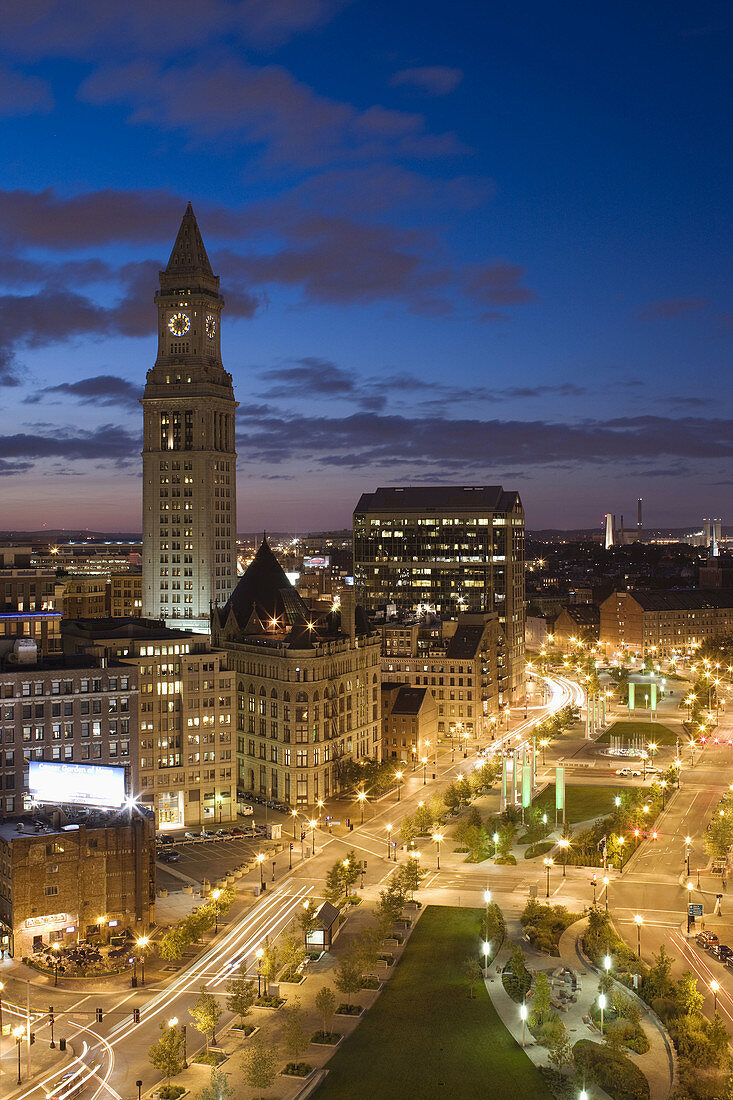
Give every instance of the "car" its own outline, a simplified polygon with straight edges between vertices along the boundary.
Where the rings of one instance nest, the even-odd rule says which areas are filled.
[[[199,835],[200,839],[210,839],[214,838],[214,832],[209,832],[202,828]]]
[[[254,814],[253,806],[245,805],[240,810],[241,815],[245,817],[252,817]]]
[[[615,773],[618,776],[628,776],[629,774],[629,769],[627,768],[620,768],[622,769],[617,769]]]
[[[639,770],[631,770],[630,775],[633,777],[640,777],[643,773]]]
[[[184,834],[184,839],[188,841],[194,841],[198,840],[198,836],[192,832],[186,831]]]
[[[696,940],[697,944],[705,948],[709,948],[709,947],[719,943],[719,937],[714,933],[705,931],[701,931],[696,936]]]
[[[180,857],[179,853],[174,850],[170,850],[162,853],[160,857],[161,861],[168,863],[174,863],[179,861]]]
[[[225,829],[221,828],[216,831],[216,837],[222,839],[228,839],[232,837],[232,831]]]
[[[724,963],[733,958],[733,950],[727,944],[718,944],[710,947],[710,953],[719,961]]]
[[[158,834],[156,837],[156,844],[163,846],[169,846],[175,844],[175,838],[168,834]]]
[[[239,838],[245,835],[243,830],[238,827],[233,827],[230,832],[232,837]]]

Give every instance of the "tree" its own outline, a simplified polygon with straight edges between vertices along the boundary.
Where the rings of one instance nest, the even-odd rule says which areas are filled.
[[[372,926],[363,929],[357,938],[352,949],[353,954],[362,973],[369,973],[375,969],[382,944],[382,936],[378,927]]]
[[[667,997],[672,992],[673,984],[671,977],[672,960],[665,950],[664,945],[662,945],[659,952],[653,956],[653,963],[644,981],[644,995],[649,1002],[661,997]]]
[[[675,988],[674,996],[679,1012],[688,1016],[697,1015],[700,1011],[705,997],[698,992],[697,979],[688,969],[678,981]]]
[[[325,883],[324,894],[326,900],[335,905],[340,902],[344,894],[344,886],[341,872],[342,870],[340,861],[336,861],[327,872]]]
[[[529,987],[529,974],[526,968],[525,957],[520,945],[516,945],[513,950],[510,958],[509,967],[519,990],[523,990]]]
[[[433,818],[428,807],[424,803],[418,805],[414,815],[414,819],[417,830],[419,834],[428,833],[432,827],[433,823]]]
[[[166,1079],[166,1083],[170,1084],[170,1079],[182,1071],[184,1067],[184,1038],[182,1030],[176,1027],[172,1027],[161,1021],[160,1026],[160,1036],[158,1042],[149,1048],[149,1060],[154,1069],[158,1070]]]
[[[565,1026],[563,1022],[559,1020],[550,1034],[548,1046],[548,1063],[561,1075],[565,1066],[572,1063],[573,1059],[572,1045]]]
[[[228,995],[226,1003],[228,1010],[239,1016],[240,1025],[243,1030],[246,1026],[245,1022],[256,997],[254,981],[246,979],[246,963],[242,963],[236,976],[228,981],[226,987]]]
[[[255,1040],[244,1056],[242,1061],[245,1083],[252,1088],[269,1089],[275,1079],[277,1065],[275,1051],[267,1047],[263,1040]]]
[[[164,961],[171,962],[177,961],[181,958],[186,947],[190,941],[186,940],[181,929],[176,926],[168,931],[161,939],[159,947],[159,952],[160,956]]]
[[[419,888],[420,882],[423,876],[418,859],[410,858],[400,869],[394,877],[400,888],[413,899],[415,891]]]
[[[416,825],[414,818],[410,815],[406,815],[403,820],[400,826],[400,838],[403,844],[409,846],[412,841],[417,837],[419,831]]]
[[[345,892],[357,882],[361,874],[361,862],[357,857],[353,849],[347,852],[345,859],[341,861],[341,874]]]
[[[324,1034],[329,1033],[331,1021],[335,1012],[336,1002],[335,996],[332,990],[327,986],[323,986],[316,995],[315,1000],[315,1007],[321,1017],[323,1024],[323,1030]]]
[[[443,793],[443,800],[447,808],[452,811],[456,810],[459,806],[461,801],[459,792],[456,784],[452,782],[449,785]]]
[[[209,1035],[211,1035],[211,1043],[216,1041],[215,1033],[222,1014],[222,1010],[217,1000],[205,987],[201,987],[199,999],[190,1007],[189,1011],[194,1027],[206,1038],[206,1049],[209,1050]]]
[[[618,1017],[626,1020],[635,1025],[639,1025],[641,1018],[641,1009],[637,1001],[619,989],[614,989],[611,995],[611,1006]]]
[[[356,958],[351,954],[344,957],[335,975],[335,984],[337,989],[346,995],[358,993],[361,989],[363,973]]]
[[[235,1094],[235,1090],[229,1082],[227,1075],[222,1071],[212,1067],[209,1084],[198,1094],[197,1100],[233,1100]]]
[[[281,944],[280,963],[285,972],[289,974],[295,972],[305,958],[305,952],[300,935],[295,932],[290,932],[283,939]]]
[[[259,968],[265,982],[265,990],[267,990],[269,983],[273,981],[280,967],[280,951],[276,943],[271,942],[267,935],[262,943],[263,952],[260,962]]]
[[[309,898],[303,903],[303,907],[298,915],[298,922],[303,932],[305,946],[307,946],[307,936],[314,931],[318,923],[318,908]]]
[[[545,972],[539,972],[534,982],[534,991],[529,1018],[530,1027],[537,1027],[543,1025],[551,1010],[551,993],[549,980]]]
[[[401,917],[405,899],[405,895],[400,883],[393,878],[384,890],[380,891],[380,900],[377,907],[377,911],[380,917],[384,917],[385,923],[389,921],[390,925]]]
[[[483,970],[477,958],[473,956],[469,956],[464,962],[463,968],[464,976],[468,979],[470,990],[470,997],[474,998],[474,988],[477,982],[481,980],[483,976]]]
[[[473,862],[479,862],[484,858],[487,841],[488,839],[486,831],[481,827],[472,825],[464,830],[464,844],[469,853],[469,859]]]
[[[308,1045],[309,1041],[305,1031],[304,1022],[304,1013],[299,998],[294,998],[288,1007],[283,1010],[285,1018],[284,1033],[285,1044],[294,1061],[297,1061]]]
[[[707,1023],[707,1037],[710,1053],[710,1061],[721,1069],[725,1065],[729,1057],[729,1038],[726,1027],[719,1013],[716,1012],[713,1020]]]

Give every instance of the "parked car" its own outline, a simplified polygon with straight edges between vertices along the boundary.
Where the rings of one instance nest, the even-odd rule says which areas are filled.
[[[618,776],[628,776],[630,773],[628,768],[622,768],[616,770],[615,774]]]
[[[724,963],[730,958],[733,958],[733,950],[728,945],[722,944],[716,944],[709,948],[710,952],[715,958]]]
[[[243,830],[239,827],[235,827],[231,829],[231,836],[236,838],[243,837],[245,834]]]
[[[240,811],[241,815],[245,817],[249,817],[253,816],[254,812],[253,807],[249,805],[244,805]]]
[[[168,863],[174,863],[180,861],[180,856],[178,852],[174,850],[170,850],[162,853],[160,857],[161,861]]]
[[[719,938],[714,932],[702,931],[696,935],[696,942],[701,946],[707,949],[719,943]]]
[[[156,844],[163,846],[172,846],[175,842],[175,838],[168,834],[157,834],[156,839]]]
[[[233,834],[230,830],[221,828],[216,831],[216,837],[222,839],[227,838],[231,838]]]
[[[188,841],[195,841],[199,838],[197,835],[187,830],[184,834],[184,839]]]
[[[200,839],[211,839],[215,836],[213,832],[209,832],[202,828],[199,835]]]

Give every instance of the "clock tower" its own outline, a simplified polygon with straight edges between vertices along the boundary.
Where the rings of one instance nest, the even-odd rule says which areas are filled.
[[[219,292],[219,278],[213,274],[193,210],[189,202],[155,299],[158,312],[158,353],[154,367],[148,371],[143,401],[143,615],[150,618],[164,618],[171,626],[209,633],[211,605],[226,603],[236,583],[236,497],[235,402],[231,375],[225,371],[221,360],[220,325],[223,300]]]

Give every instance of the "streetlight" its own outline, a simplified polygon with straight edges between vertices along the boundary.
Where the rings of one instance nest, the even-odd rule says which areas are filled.
[[[394,774],[397,781],[397,802],[400,802],[401,792],[401,785],[403,777],[403,771],[398,771]]]
[[[311,835],[312,847],[312,855],[316,855],[315,842],[315,828],[317,823],[314,819],[310,819],[309,824],[311,829],[312,837]]]
[[[422,756],[421,761],[423,768],[423,785],[426,785],[426,774],[427,756]]]
[[[524,1002],[520,1007],[520,1017],[522,1021],[522,1047],[525,1048],[526,1028],[526,1022],[528,1013],[526,1004]]]
[[[262,976],[261,967],[261,963],[264,953],[264,948],[260,946],[256,950],[255,954],[257,959],[258,987],[258,998],[261,997],[261,982]]]
[[[440,871],[440,844],[443,839],[443,835],[439,832],[433,834],[433,839],[436,844],[437,856],[437,870]]]
[[[52,945],[53,956],[54,976],[54,986],[58,986],[58,974],[59,960],[60,944],[56,940]]]
[[[554,863],[553,859],[550,857],[544,857],[544,863],[546,870],[546,898],[549,899],[550,897],[550,869]]]
[[[643,923],[643,917],[638,914],[634,916],[634,920],[637,926],[637,950],[639,959],[641,955],[640,939],[641,927]]]
[[[563,877],[566,877],[566,867],[567,851],[570,845],[570,840],[564,837],[559,840],[559,845],[562,849],[563,861]]]
[[[604,956],[603,963],[605,969],[607,977],[609,976],[612,965],[612,960],[611,955],[607,954]]]
[[[260,882],[261,890],[265,890],[264,876],[263,871],[263,867],[265,859],[265,855],[262,853],[258,853],[256,860],[259,865],[260,873]]]
[[[140,936],[137,941],[137,946],[140,952],[141,974],[141,984],[145,985],[145,973],[144,969],[145,961],[145,952],[149,943],[149,936]]]
[[[296,839],[296,820],[299,812],[295,809],[291,810],[291,815],[293,819],[293,841],[297,840]]]
[[[482,948],[484,959],[484,978],[488,978],[488,957],[490,953],[491,947],[491,943],[488,941],[483,941]]]
[[[608,890],[610,880],[608,875],[603,876],[603,881],[605,888],[605,908],[606,914],[608,911],[608,898],[609,888]]]
[[[689,836],[685,836],[686,850],[685,854],[686,868],[686,872],[688,879],[690,875],[690,847],[692,838]]]
[[[22,1038],[25,1034],[26,1030],[23,1026],[19,1025],[13,1029],[12,1033],[16,1040],[18,1060],[18,1077],[17,1082],[20,1086],[22,1082],[21,1075],[21,1044]]]
[[[690,909],[693,886],[692,882],[688,881],[686,885],[688,901],[687,902],[687,935],[690,936],[691,926],[691,916]]]
[[[317,802],[318,810],[318,818],[319,826],[321,821],[322,811],[324,808],[325,804],[323,800],[319,799]]]
[[[218,921],[219,907],[218,902],[221,895],[221,889],[215,889],[212,893],[212,900],[214,901],[215,921],[215,934],[218,934]],[[258,855],[258,861],[260,858]],[[264,859],[263,855],[262,859]]]
[[[363,826],[364,820],[364,805],[367,797],[364,791],[358,791],[357,797],[360,803],[361,811],[361,823]]]
[[[345,880],[346,892],[346,896],[348,899],[350,892],[350,887],[348,877],[348,871],[350,864],[349,858],[345,858],[342,862],[344,868],[346,873]]]
[[[713,992],[714,1000],[714,1015],[717,1014],[717,995],[720,988],[720,984],[717,980],[713,979],[710,984],[711,991]]]
[[[386,841],[387,849],[387,855],[388,861],[390,860],[391,842],[391,834],[393,826],[391,824],[387,824],[386,827],[387,837]]]
[[[618,836],[617,841],[619,846],[620,864],[620,873],[624,872],[623,871],[624,857],[624,848],[625,838],[622,836]]]
[[[607,1001],[605,994],[601,993],[598,997],[598,1002],[600,1009],[601,1013],[601,1017],[600,1032],[602,1036],[604,1032],[604,1013],[606,1006]]]
[[[666,789],[667,783],[665,779],[660,780],[660,786],[662,790],[662,812],[665,808],[665,799]]]

